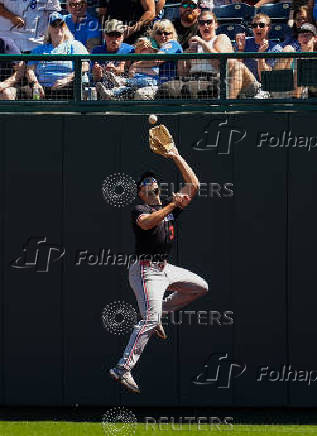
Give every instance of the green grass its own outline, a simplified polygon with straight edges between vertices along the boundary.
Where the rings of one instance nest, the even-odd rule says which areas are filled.
[[[0,436],[152,436],[156,435],[167,436],[183,436],[187,435],[200,436],[206,435],[261,436],[286,436],[290,435],[307,436],[317,436],[317,426],[313,425],[245,425],[232,424],[232,426],[206,425],[201,424],[199,429],[198,424],[193,424],[190,426],[186,423],[180,425],[162,424],[153,426],[149,424],[139,423],[135,425],[135,431],[129,429],[127,425],[123,424],[113,424],[115,428],[108,427],[106,432],[100,423],[91,423],[83,422],[75,423],[71,422],[49,421],[33,422],[35,421],[12,422],[0,421]]]

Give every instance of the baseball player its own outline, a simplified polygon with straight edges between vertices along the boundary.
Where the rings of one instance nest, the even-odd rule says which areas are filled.
[[[142,175],[137,185],[138,195],[143,202],[132,209],[132,222],[136,241],[135,250],[138,260],[129,269],[129,282],[137,299],[141,316],[140,322],[134,327],[128,344],[125,349],[123,356],[115,367],[109,370],[110,376],[130,390],[139,393],[140,391],[132,376],[131,371],[139,359],[152,333],[163,339],[167,339],[161,321],[162,314],[178,310],[189,304],[196,299],[206,294],[208,290],[208,285],[206,281],[190,271],[171,264],[167,260],[170,249],[175,238],[175,221],[183,210],[188,205],[199,189],[199,181],[191,168],[180,154],[175,146],[162,155],[173,160],[183,176],[185,186],[176,194],[163,202],[160,197],[160,188],[155,174],[149,172]],[[165,291],[173,292],[164,298]]]

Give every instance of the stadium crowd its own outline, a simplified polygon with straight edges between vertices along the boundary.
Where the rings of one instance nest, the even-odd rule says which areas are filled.
[[[178,5],[165,5],[165,0],[68,0],[61,5],[58,0],[0,0],[0,53],[5,54],[29,53],[34,54],[131,54],[162,53],[175,55],[175,60],[115,60],[109,61],[101,60],[82,63],[83,86],[95,88],[95,98],[106,100],[132,99],[145,100],[168,98],[197,99],[219,98],[220,70],[219,61],[215,59],[177,59],[178,53],[216,53],[249,52],[287,53],[316,51],[317,35],[315,19],[317,15],[317,0],[296,0],[291,4],[282,0],[273,3],[269,0],[246,0],[242,3],[232,0],[182,0]],[[75,73],[72,61],[36,61],[23,62],[0,61],[0,100],[9,100],[35,98],[58,99],[72,99]],[[316,88],[298,86],[295,80],[298,73],[297,61],[293,58],[253,58],[228,59],[226,69],[227,98],[270,98],[270,92],[263,90],[262,77],[267,71],[282,70],[292,71],[294,78],[294,89],[289,92],[275,93],[275,96],[301,98],[316,94]]]

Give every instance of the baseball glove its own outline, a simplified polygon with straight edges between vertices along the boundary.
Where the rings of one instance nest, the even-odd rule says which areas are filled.
[[[174,143],[172,135],[169,132],[165,125],[161,124],[150,129],[149,132],[149,139],[150,149],[155,153],[163,155],[174,147]]]

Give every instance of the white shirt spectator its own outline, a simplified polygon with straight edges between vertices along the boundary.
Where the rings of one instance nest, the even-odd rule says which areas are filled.
[[[44,35],[47,30],[49,16],[52,12],[61,10],[59,0],[1,0],[1,4],[12,13],[24,19],[25,25],[19,28],[13,26],[11,20],[0,16],[0,37],[5,37],[13,39],[18,48],[23,52],[32,50],[39,45],[43,43]]]
[[[219,68],[218,68],[214,65],[214,61],[206,59],[200,59],[202,60],[195,59],[191,59],[191,65],[190,72],[191,74],[196,73],[217,73],[219,72]],[[206,43],[212,51],[213,47],[214,43],[217,38],[217,36],[216,36]],[[198,44],[197,51],[197,53],[204,53],[203,49],[202,49],[201,45]]]

